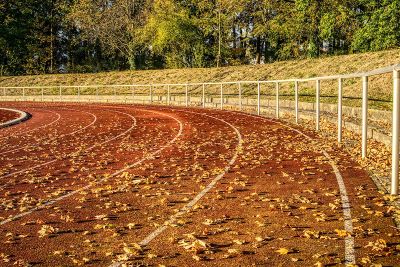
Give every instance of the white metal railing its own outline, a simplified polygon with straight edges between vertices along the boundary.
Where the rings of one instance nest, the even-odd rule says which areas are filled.
[[[179,93],[172,94],[171,88],[175,87],[184,88],[184,106],[188,107],[191,102],[189,88],[198,87],[201,89],[200,95],[201,107],[206,108],[206,86],[219,86],[219,92],[220,104],[212,102],[217,107],[219,104],[220,109],[224,109],[224,86],[233,85],[237,86],[238,94],[238,107],[241,112],[243,109],[242,99],[243,95],[243,85],[253,84],[257,86],[256,109],[258,115],[261,115],[261,84],[275,84],[275,115],[278,119],[280,115],[280,88],[282,84],[294,84],[294,97],[295,101],[294,112],[296,123],[299,123],[299,87],[300,83],[309,82],[315,82],[315,91],[316,101],[315,116],[316,130],[320,131],[320,99],[321,81],[330,80],[338,80],[337,121],[337,139],[340,144],[342,141],[342,136],[343,114],[342,109],[343,101],[343,80],[350,79],[361,78],[362,84],[362,136],[361,153],[364,160],[367,156],[368,107],[368,77],[385,74],[392,73],[393,77],[393,102],[392,133],[392,160],[391,183],[391,194],[398,195],[399,169],[399,143],[400,111],[400,64],[398,64],[366,72],[299,79],[272,80],[264,81],[243,81],[221,82],[186,83],[144,84],[116,85],[109,85],[53,86],[11,87],[1,87],[3,92],[2,98],[6,100],[8,91],[14,91],[14,97],[16,90],[22,90],[22,100],[27,100],[28,95],[26,90],[39,90],[35,96],[39,96],[41,101],[44,101],[47,96],[45,90],[50,89],[54,91],[58,91],[56,100],[61,101],[65,101],[62,91],[72,89],[76,90],[77,101],[85,101],[82,90],[88,89],[92,89],[90,96],[94,97],[94,101],[101,101],[101,96],[98,90],[112,88],[112,100],[117,102],[117,90],[128,89],[133,103],[137,98],[146,94],[138,92],[136,88],[140,88],[148,90],[148,102],[154,105],[154,90],[161,87],[165,92],[167,106],[172,104],[171,97]],[[123,95],[128,96],[128,92]],[[53,92],[52,96],[56,96]]]

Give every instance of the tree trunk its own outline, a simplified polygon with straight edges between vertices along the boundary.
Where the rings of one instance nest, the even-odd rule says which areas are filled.
[[[234,23],[233,22],[232,28],[233,44],[233,48],[235,49],[237,48],[236,43],[236,37],[237,39],[236,32],[236,28]]]
[[[319,37],[319,33],[320,15],[320,2],[318,1],[316,1],[316,15],[315,13],[316,19],[316,25],[314,25],[314,43],[316,46],[316,56],[319,57],[320,55],[321,42]]]
[[[261,62],[261,37],[259,36],[257,37],[256,46],[256,60],[257,64],[260,64]]]
[[[264,41],[264,54],[265,62],[270,62],[271,60],[271,58],[269,52],[269,43],[266,38]]]

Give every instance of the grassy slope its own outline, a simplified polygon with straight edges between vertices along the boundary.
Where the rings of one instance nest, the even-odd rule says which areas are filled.
[[[335,74],[340,74],[370,70],[381,67],[400,63],[400,49],[391,50],[372,53],[357,54],[342,56],[338,56],[315,59],[276,62],[271,64],[202,69],[176,69],[137,71],[110,72],[91,74],[69,74],[26,76],[6,77],[0,77],[0,86],[23,86],[46,85],[88,85],[111,84],[132,84],[165,83],[208,82],[228,81],[251,80],[259,80],[312,77]],[[391,82],[390,75],[370,79],[370,96],[375,99],[390,101],[391,97]],[[344,95],[350,97],[359,97],[361,92],[361,87],[359,79],[345,81]],[[336,95],[336,86],[334,82],[324,82],[322,85],[322,95]],[[301,93],[306,94],[313,94],[314,90],[314,85],[310,84],[301,84]],[[326,98],[324,102],[335,101],[334,99]],[[285,89],[289,92],[289,85]],[[358,105],[358,102],[353,104],[349,102],[352,105]],[[263,89],[267,92],[268,88]]]

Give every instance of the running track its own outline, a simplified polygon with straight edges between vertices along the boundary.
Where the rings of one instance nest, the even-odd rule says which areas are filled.
[[[296,266],[310,266],[316,264],[342,264],[346,263],[396,265],[399,261],[399,231],[395,228],[389,213],[394,212],[384,201],[366,172],[351,160],[350,156],[335,146],[323,146],[313,133],[269,119],[235,112],[150,106],[114,105],[92,105],[37,103],[0,103],[0,105],[23,110],[32,114],[32,118],[24,123],[0,130],[0,261],[2,266],[24,265],[55,266],[91,265],[96,266],[120,266],[125,263],[132,264],[190,266],[195,265],[226,266],[239,265]]]

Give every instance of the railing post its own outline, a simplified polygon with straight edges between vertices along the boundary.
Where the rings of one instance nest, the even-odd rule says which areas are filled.
[[[22,90],[23,95],[22,96],[24,101],[25,99],[25,88],[22,88],[23,92]]]
[[[223,110],[223,103],[224,105],[223,100],[223,85],[221,82],[220,87],[220,100],[221,98],[220,105],[220,109]]]
[[[43,103],[44,99],[44,89],[42,86],[41,91],[41,100]]]
[[[97,85],[96,88],[96,97],[98,102],[100,102],[99,91],[99,89]]]
[[[242,91],[241,84],[239,81],[238,85],[239,95],[239,110],[242,111]]]
[[[257,115],[260,115],[260,93],[261,89],[260,87],[260,83],[258,80],[257,85]]]
[[[316,131],[319,131],[320,129],[320,80],[316,80]]]
[[[167,104],[169,107],[170,103],[170,86],[168,83],[167,88]]]
[[[342,115],[342,78],[339,78],[338,81],[338,143],[341,143],[342,141],[342,124],[343,120]]]
[[[362,79],[362,159],[365,159],[367,156],[367,141],[368,121],[367,123],[368,117],[368,76],[363,76]]]
[[[132,102],[133,103],[135,103],[135,88],[133,85],[131,88]]]
[[[59,97],[61,103],[62,101],[62,88],[63,87],[59,86]]]
[[[392,162],[391,185],[391,195],[398,195],[399,179],[399,138],[400,116],[400,70],[393,70],[393,103],[392,126]]]
[[[79,86],[77,87],[78,93],[78,102],[80,102],[80,87]]]
[[[185,106],[188,107],[188,84],[186,84],[185,91]]]
[[[113,86],[113,94],[114,104],[116,101],[116,88],[117,87]]]
[[[153,101],[153,86],[151,83],[150,88],[150,102],[152,105]]]
[[[3,87],[3,95],[5,98],[6,94],[6,89],[7,88]]]
[[[299,122],[298,107],[298,81],[295,81],[295,120],[297,124]]]
[[[205,85],[203,82],[202,89],[202,107],[205,108]]]
[[[279,82],[276,82],[276,118],[279,119],[279,114],[280,116],[279,111]]]

